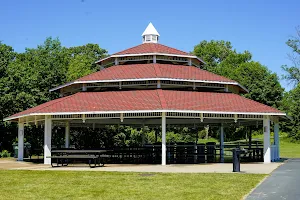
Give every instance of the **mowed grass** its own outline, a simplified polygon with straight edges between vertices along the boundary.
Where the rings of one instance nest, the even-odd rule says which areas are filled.
[[[281,136],[283,137],[280,137],[280,157],[283,158],[300,158],[300,143],[294,143],[289,140],[290,139],[285,136]],[[256,135],[255,138],[263,140],[263,135]],[[273,142],[273,140],[270,141]]]
[[[280,139],[280,157],[283,158],[300,158],[300,144],[298,143],[292,143],[287,140],[283,139]]]
[[[152,174],[130,173],[108,172],[78,171],[42,171],[0,170],[0,199],[107,199],[136,199],[140,200],[149,199],[226,199],[240,199],[245,195],[263,179],[267,175],[251,174],[200,174],[158,173]]]

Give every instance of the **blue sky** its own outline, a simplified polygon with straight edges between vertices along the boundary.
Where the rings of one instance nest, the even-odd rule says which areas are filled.
[[[72,46],[83,45],[87,43],[97,43],[103,48],[112,53],[137,45],[141,43],[141,34],[151,20],[160,34],[160,43],[186,51],[192,51],[194,46],[203,40],[224,40],[231,41],[234,48],[238,51],[249,50],[253,55],[253,59],[267,66],[272,71],[282,75],[281,65],[290,63],[286,54],[291,52],[285,43],[287,39],[295,34],[295,27],[300,25],[300,0],[253,0],[243,1],[239,0],[217,1],[163,1],[149,0],[145,1],[121,0],[117,1],[113,0],[108,1],[94,0],[7,0],[0,3],[0,40],[4,43],[10,45],[18,52],[23,52],[26,47],[35,47],[43,42],[47,36],[58,37],[64,46]],[[282,80],[283,87],[291,88]]]

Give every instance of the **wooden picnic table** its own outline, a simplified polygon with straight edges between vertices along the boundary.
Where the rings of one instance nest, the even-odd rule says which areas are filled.
[[[51,158],[56,159],[57,166],[59,166],[60,163],[62,167],[63,166],[67,166],[69,162],[69,160],[80,159],[88,159],[90,168],[91,167],[96,167],[97,163],[100,166],[104,166],[104,162],[101,162],[100,158],[106,158],[110,156],[103,153],[105,153],[113,150],[88,150],[68,149],[57,149],[50,152],[54,154],[54,155],[48,157]],[[52,162],[51,163],[52,167],[54,166]],[[94,166],[92,166],[92,163],[94,163]]]
[[[78,153],[85,154],[100,154],[105,153],[113,150],[86,150],[70,149],[56,149],[58,150],[54,150],[50,151],[53,153],[57,153],[57,154],[61,153],[64,154],[62,153],[69,154],[67,153],[71,154],[75,154],[77,153],[80,154]]]

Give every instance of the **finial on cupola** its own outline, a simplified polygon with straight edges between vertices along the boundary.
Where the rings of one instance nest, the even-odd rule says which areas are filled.
[[[145,30],[142,35],[143,39],[143,43],[158,43],[159,36],[160,36],[159,34],[151,22],[150,22],[146,29]]]

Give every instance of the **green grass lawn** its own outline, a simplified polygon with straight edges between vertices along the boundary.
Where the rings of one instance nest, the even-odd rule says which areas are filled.
[[[283,158],[300,158],[300,144],[298,143],[294,143],[290,142],[288,138],[285,137],[287,136],[284,136],[280,138],[280,157]],[[254,136],[254,138],[263,140],[263,135],[256,135],[258,136]]]
[[[156,173],[151,176],[146,176],[140,173],[99,172],[69,171],[40,171],[0,170],[0,183],[1,199],[137,199],[141,200],[146,199],[223,199],[240,199],[245,195],[263,179],[267,175],[247,174],[204,174]]]
[[[283,158],[300,158],[300,144],[294,143],[292,143],[284,139],[281,139],[280,142],[280,157]]]

